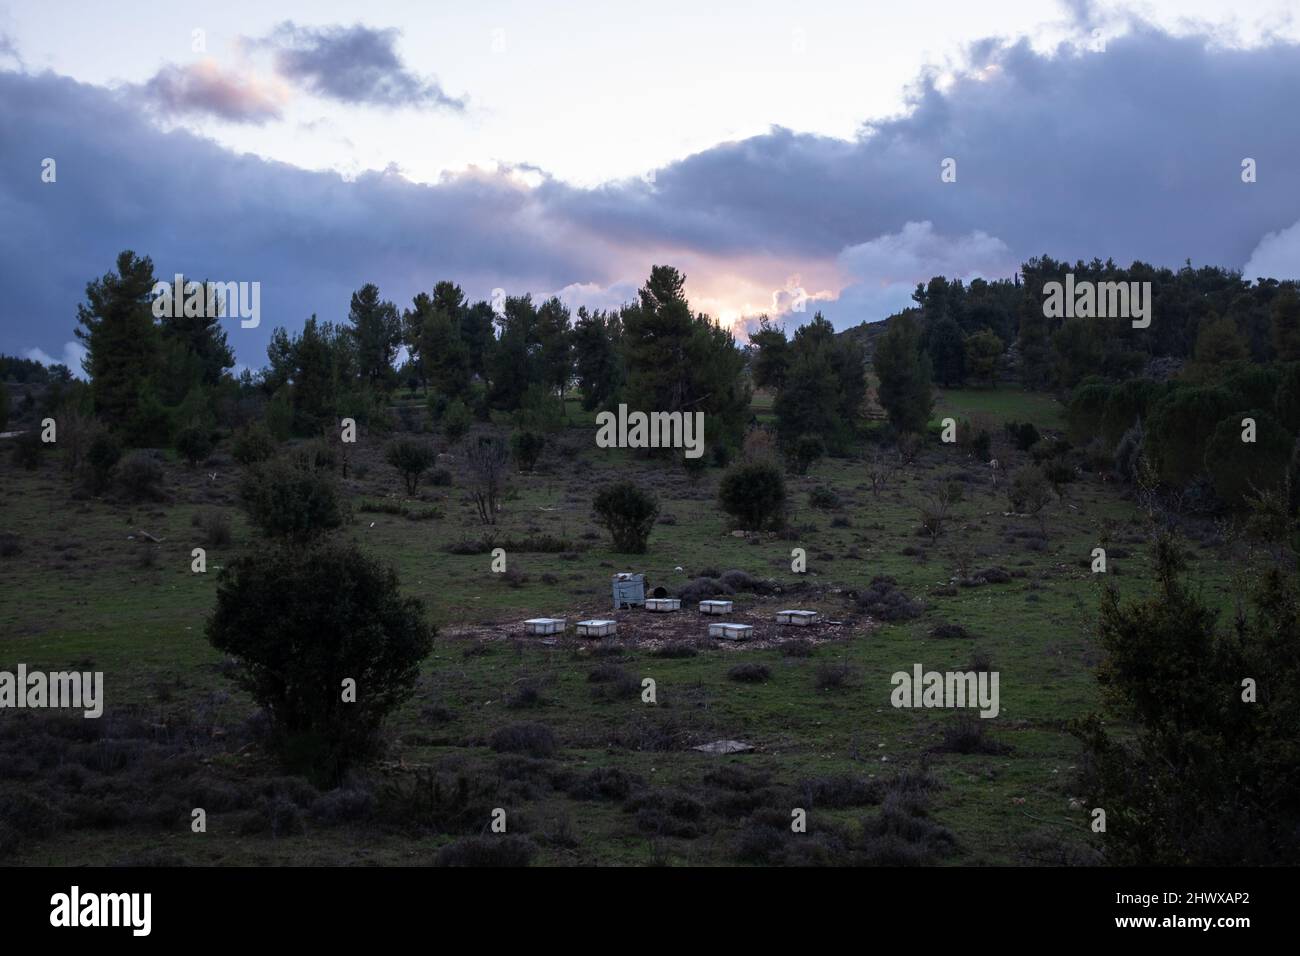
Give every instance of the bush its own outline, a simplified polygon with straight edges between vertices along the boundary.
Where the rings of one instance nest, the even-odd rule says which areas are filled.
[[[39,433],[34,429],[30,429],[17,436],[14,440],[12,455],[15,466],[28,470],[34,470],[38,467],[44,443],[41,441]]]
[[[202,531],[204,545],[208,547],[225,547],[230,545],[233,538],[230,519],[226,512],[214,510],[195,515],[195,523]]]
[[[231,453],[235,461],[244,466],[249,466],[270,459],[276,452],[276,442],[270,431],[261,423],[254,423],[237,432],[232,442]]]
[[[1144,430],[1140,422],[1136,422],[1121,438],[1116,448],[1114,459],[1115,472],[1125,481],[1132,482],[1138,477],[1139,464],[1143,455],[1145,435]]]
[[[1006,423],[1005,428],[1009,436],[1018,450],[1027,451],[1039,442],[1041,438],[1040,434],[1032,423],[1022,423],[1013,421]]]
[[[441,423],[444,436],[449,444],[456,444],[468,434],[473,424],[473,417],[468,407],[459,398],[448,404],[442,416]]]
[[[444,847],[437,854],[434,865],[441,867],[522,867],[530,865],[538,849],[530,839],[513,834],[466,837]]]
[[[253,551],[232,561],[219,576],[215,611],[205,626],[208,642],[240,663],[234,678],[267,713],[276,746],[291,765],[321,780],[336,779],[351,763],[372,753],[383,717],[412,695],[421,663],[431,649],[435,631],[425,620],[421,601],[401,595],[397,574],[351,544],[324,542],[305,549],[270,548]],[[343,680],[355,680],[355,702],[343,702]]]
[[[786,494],[784,478],[779,468],[768,462],[743,462],[732,468],[724,475],[719,488],[719,499],[723,510],[733,517],[743,529],[759,531],[767,527],[779,528],[783,525]]]
[[[1229,619],[1221,621],[1220,600],[1202,598],[1200,586],[1184,578],[1185,559],[1167,534],[1157,537],[1153,562],[1157,583],[1150,593],[1123,600],[1114,586],[1103,591],[1098,637],[1103,656],[1097,678],[1126,725],[1121,733],[1097,716],[1074,722],[1070,731],[1084,743],[1087,777],[1081,784],[1100,806],[1123,806],[1126,812],[1108,817],[1107,854],[1116,865],[1169,866],[1258,866],[1288,864],[1300,854],[1300,808],[1295,789],[1295,744],[1300,738],[1300,710],[1294,706],[1294,688],[1300,686],[1300,659],[1294,652],[1294,635],[1300,632],[1300,585],[1293,570],[1261,570]],[[1258,702],[1243,705],[1237,675],[1264,674],[1281,695],[1261,694]]]
[[[500,728],[492,734],[489,742],[492,749],[499,753],[520,753],[539,758],[551,757],[557,749],[554,733],[549,726],[537,723],[519,723]]]
[[[86,453],[82,468],[85,483],[92,494],[101,494],[109,487],[114,469],[122,456],[122,449],[120,444],[112,434],[106,430],[100,430],[91,441]]]
[[[1076,389],[1066,409],[1069,439],[1078,444],[1085,444],[1102,432],[1103,415],[1112,390],[1111,386],[1100,384],[1082,385]]]
[[[1145,444],[1147,454],[1161,481],[1175,488],[1182,488],[1204,469],[1204,455],[1206,442],[1218,424],[1237,410],[1233,396],[1222,388],[1179,388],[1155,403],[1147,423]]]
[[[402,475],[407,493],[413,495],[417,488],[420,476],[436,462],[436,454],[433,448],[426,443],[411,439],[401,438],[390,444],[386,452],[386,461]]]
[[[150,453],[143,451],[136,451],[120,463],[117,469],[117,480],[126,495],[133,501],[157,501],[163,498],[162,486],[163,472],[161,464]]]
[[[1240,508],[1252,492],[1263,492],[1275,489],[1283,484],[1294,452],[1296,439],[1273,416],[1261,411],[1252,411],[1228,417],[1219,423],[1210,437],[1205,452],[1205,463],[1216,493],[1231,507]],[[1255,422],[1255,442],[1242,442],[1243,418],[1253,418]]]
[[[545,440],[543,436],[530,431],[520,431],[513,435],[511,441],[511,448],[519,469],[524,472],[532,472],[545,446]]]
[[[605,487],[598,492],[593,503],[594,520],[610,533],[615,551],[622,553],[644,553],[659,510],[657,499],[629,480]]]
[[[809,491],[809,503],[812,507],[824,510],[832,510],[841,507],[842,502],[839,496],[833,489],[823,486],[818,486]]]
[[[787,450],[787,456],[792,470],[797,474],[801,475],[806,474],[812,464],[825,454],[825,446],[820,436],[804,434],[798,437]]]
[[[208,430],[200,426],[190,426],[180,430],[175,439],[174,446],[177,452],[192,467],[201,461],[206,460],[213,450],[213,444]]]
[[[251,520],[269,537],[303,542],[342,525],[347,515],[347,507],[331,475],[278,459],[258,464],[244,476],[240,488],[240,495]]]
[[[734,665],[728,672],[728,676],[731,680],[744,683],[761,683],[767,681],[771,676],[770,670],[766,665],[751,662]]]
[[[1042,470],[1034,467],[1025,467],[1016,472],[1008,488],[1008,498],[1011,510],[1017,513],[1037,514],[1051,501],[1052,491],[1049,483]]]
[[[889,576],[879,575],[871,580],[869,587],[858,596],[858,604],[868,613],[874,617],[887,622],[895,622],[914,618],[920,616],[924,609],[922,604],[912,599],[898,587],[895,579]]]

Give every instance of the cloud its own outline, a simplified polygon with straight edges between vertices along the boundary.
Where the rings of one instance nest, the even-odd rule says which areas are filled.
[[[854,316],[871,315],[880,318],[912,305],[911,295],[917,285],[939,275],[968,281],[976,277],[991,278],[1008,275],[1016,270],[1018,261],[1004,241],[978,230],[963,236],[950,237],[939,234],[930,221],[905,223],[901,230],[843,249],[837,261],[853,281],[842,290],[834,304],[828,304],[823,310],[832,321],[842,317],[841,326],[852,322]]]
[[[1064,259],[1110,257],[1122,263],[1248,265],[1247,274],[1295,272],[1300,179],[1284,173],[1300,146],[1291,91],[1300,87],[1300,46],[1275,39],[1253,48],[1226,47],[1205,36],[1172,36],[1138,23],[1097,51],[1067,46],[1040,54],[1024,43],[984,42],[978,64],[940,87],[922,77],[905,113],[867,125],[850,140],[781,130],[716,146],[658,168],[653,184],[635,178],[580,190],[529,166],[461,171],[431,186],[412,183],[396,172],[363,172],[349,179],[232,152],[183,130],[161,131],[129,96],[57,76],[0,70],[0,129],[18,148],[0,151],[0,288],[0,350],[38,346],[55,351],[68,336],[88,278],[104,273],[123,247],[152,255],[161,276],[180,271],[222,281],[261,281],[263,324],[256,330],[228,329],[239,360],[258,368],[273,327],[298,328],[308,315],[341,320],[351,291],[371,280],[400,305],[441,278],[454,279],[475,299],[498,287],[517,292],[561,290],[573,304],[614,307],[660,262],[683,269],[694,306],[731,321],[783,305],[793,275],[812,296],[804,317],[820,308],[840,327],[881,318],[909,303],[913,285],[934,275],[1010,275],[1019,261],[1044,253]],[[334,29],[302,32],[300,77],[336,77],[325,64],[338,61],[340,95],[394,97],[415,82],[395,57],[378,59],[379,74],[407,81],[351,77]],[[46,155],[59,161],[57,184],[41,183],[38,163]],[[1258,182],[1241,183],[1240,162],[1246,155],[1258,160]],[[957,159],[957,182],[940,181],[940,161]],[[392,53],[393,33],[380,46]]]
[[[63,364],[71,371],[74,377],[83,379],[86,377],[82,367],[82,362],[87,353],[87,349],[77,341],[69,341],[64,343],[61,358],[54,358],[42,349],[34,347],[23,350],[23,356],[28,359],[37,361],[47,366]]]
[[[210,115],[233,122],[259,124],[282,117],[282,106],[289,100],[289,90],[282,82],[250,76],[244,77],[232,71],[227,71],[209,58],[186,66],[166,65],[139,90],[149,103],[165,115]]]
[[[420,76],[406,68],[394,48],[401,32],[395,29],[372,29],[359,24],[349,27],[333,26],[320,28],[304,27],[287,20],[257,44],[273,48],[277,72],[318,96],[346,103],[396,107],[437,107],[459,112],[465,108],[465,100],[448,95],[435,79]]]
[[[1300,221],[1283,230],[1269,233],[1262,238],[1242,270],[1244,277],[1249,280],[1265,277],[1296,280],[1300,278]]]
[[[553,217],[536,190],[523,187],[510,171],[472,169],[432,186],[413,183],[394,173],[364,172],[347,181],[335,173],[307,170],[232,151],[184,129],[159,130],[130,95],[47,73],[35,75],[0,70],[0,131],[25,148],[0,150],[0,287],[0,352],[37,346],[53,353],[70,334],[87,281],[106,272],[125,247],[153,257],[156,274],[167,278],[177,271],[217,281],[260,281],[262,322],[255,330],[230,322],[226,329],[240,362],[262,367],[270,332],[277,324],[297,329],[313,313],[336,321],[345,317],[350,293],[371,280],[401,306],[442,278],[454,279],[474,298],[487,298],[492,288],[546,290],[586,281],[606,286],[627,276],[608,258],[591,254],[599,243],[570,224]],[[47,155],[58,160],[58,182],[42,183],[39,160]]]

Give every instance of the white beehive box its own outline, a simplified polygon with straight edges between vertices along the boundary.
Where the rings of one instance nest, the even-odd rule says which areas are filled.
[[[543,618],[525,620],[526,634],[544,636],[562,633],[566,627],[566,619]]]
[[[701,613],[713,615],[718,615],[726,613],[730,613],[733,609],[733,602],[720,600],[707,600],[699,602],[699,609]]]
[[[716,623],[708,625],[708,633],[710,637],[728,640],[744,640],[752,636],[753,629],[751,625],[732,623]]]
[[[777,611],[776,620],[778,624],[800,626],[806,626],[819,622],[819,612],[808,610],[796,610],[790,609]]]
[[[615,635],[617,624],[614,620],[594,619],[585,621],[579,621],[576,625],[576,634],[580,637],[591,637],[596,638]]]
[[[654,612],[670,612],[680,610],[681,603],[679,599],[667,598],[647,598],[645,602],[646,610]]]

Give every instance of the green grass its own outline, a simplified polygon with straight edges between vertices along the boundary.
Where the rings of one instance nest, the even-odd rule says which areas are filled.
[[[1029,863],[1021,842],[1029,831],[1047,831],[1068,847],[1092,842],[1084,812],[1068,810],[1080,751],[1064,724],[1101,706],[1093,673],[1099,581],[1082,564],[1105,530],[1132,555],[1111,560],[1122,593],[1141,594],[1150,586],[1140,517],[1118,487],[1085,478],[1049,509],[1045,547],[1031,551],[1015,533],[1037,529],[1037,521],[1013,515],[982,467],[935,441],[876,498],[860,459],[825,460],[807,477],[789,477],[792,534],[736,538],[715,504],[719,470],[692,484],[678,463],[596,448],[589,427],[574,427],[549,438],[541,472],[514,476],[497,531],[503,539],[550,533],[585,546],[572,554],[508,554],[509,566],[527,577],[518,588],[490,570],[491,554],[453,556],[448,545],[485,534],[462,487],[424,488],[408,502],[397,474],[382,462],[383,441],[364,439],[353,461],[367,465],[364,478],[349,482],[354,503],[392,498],[415,510],[439,507],[445,517],[421,522],[382,513],[358,513],[343,533],[397,566],[405,591],[422,599],[443,632],[422,669],[418,694],[389,722],[390,760],[493,777],[499,760],[485,745],[493,730],[525,719],[547,723],[561,743],[553,764],[571,775],[616,766],[655,787],[677,787],[708,795],[703,774],[727,762],[765,770],[789,788],[810,777],[845,773],[887,779],[899,769],[927,764],[945,786],[934,796],[933,817],[956,835],[962,849],[947,864]],[[105,670],[109,709],[133,706],[164,722],[206,701],[229,727],[246,717],[252,704],[216,671],[220,659],[202,637],[220,566],[259,542],[235,504],[236,467],[167,469],[171,502],[141,507],[72,499],[54,455],[36,472],[19,471],[0,458],[6,529],[20,534],[23,555],[0,559],[0,667]],[[516,623],[526,615],[593,616],[608,610],[610,574],[633,569],[672,589],[700,571],[738,568],[790,588],[801,579],[789,569],[791,548],[807,548],[812,595],[797,602],[858,624],[805,659],[786,658],[777,650],[711,646],[692,659],[661,659],[633,646],[620,661],[635,678],[656,680],[658,704],[593,699],[590,650],[567,643],[552,648],[522,638]],[[213,813],[208,841],[197,847],[185,827],[66,831],[25,846],[18,860],[31,863],[110,862],[157,845],[198,863],[423,863],[451,837],[400,837],[374,828],[321,830],[286,839],[239,836],[235,814]],[[654,846],[675,862],[727,862],[744,817],[711,819],[707,836],[651,840],[617,804],[572,800],[560,789],[518,790],[507,809],[520,831],[539,832],[567,817],[578,846],[543,845],[539,863],[649,863]],[[1001,674],[1001,714],[988,723],[994,736],[1014,748],[1007,757],[930,754],[953,714],[890,707],[891,674],[920,662],[927,669],[963,669],[978,648]],[[630,475],[656,493],[673,524],[657,524],[645,555],[615,555],[590,518],[590,499],[598,484]],[[1054,427],[1060,411],[1051,397],[1006,391],[942,393],[935,414],[977,412]],[[867,624],[848,595],[884,573],[926,606],[921,618],[897,624]],[[751,755],[717,758],[687,750],[638,751],[626,737],[639,726],[680,729],[693,740],[737,737],[758,747]],[[967,470],[974,476],[945,534],[935,544],[918,534],[918,504],[935,480]],[[190,550],[200,544],[191,516],[210,507],[232,515],[234,546],[208,551],[209,574],[190,573]],[[941,596],[963,555],[977,568],[997,564],[1023,577]],[[1213,550],[1194,551],[1192,569],[1203,590],[1229,601],[1229,569]],[[545,705],[535,711],[506,709],[504,701],[524,679],[540,681]],[[822,692],[815,687],[817,668],[833,661],[852,667],[850,686]],[[728,668],[741,661],[762,661],[774,676],[754,686],[727,679]],[[234,778],[277,771],[268,756],[249,764],[224,756],[213,764]],[[820,483],[834,488],[847,503],[835,513],[810,508],[807,492]],[[126,538],[139,528],[163,539],[152,567],[140,565],[141,544]],[[976,635],[972,641],[931,639],[928,632],[940,622],[960,623]],[[774,611],[792,599],[737,595],[737,607]],[[823,811],[819,819],[854,825],[868,809]],[[451,721],[433,724],[420,711],[433,701],[452,711]],[[1014,465],[1018,456],[995,434],[995,451]],[[466,649],[481,641],[488,652],[467,657]]]

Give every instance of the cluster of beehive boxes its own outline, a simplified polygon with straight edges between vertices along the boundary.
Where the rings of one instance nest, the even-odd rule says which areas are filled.
[[[641,604],[650,613],[668,613],[681,611],[681,599],[662,596],[645,596],[644,574],[621,573],[613,576],[613,595],[616,608]],[[708,624],[708,636],[714,638],[739,641],[753,637],[753,625],[731,622],[717,622]],[[609,619],[592,619],[577,622],[575,630],[578,637],[595,638],[617,635],[617,622]],[[535,618],[525,621],[526,633],[530,635],[551,636],[564,633],[568,624],[565,618]],[[813,610],[786,609],[775,612],[776,624],[807,627],[820,621],[819,613]],[[721,616],[733,613],[734,603],[729,600],[714,599],[699,601],[699,613],[710,616]],[[656,595],[665,595],[664,588],[655,588]]]

